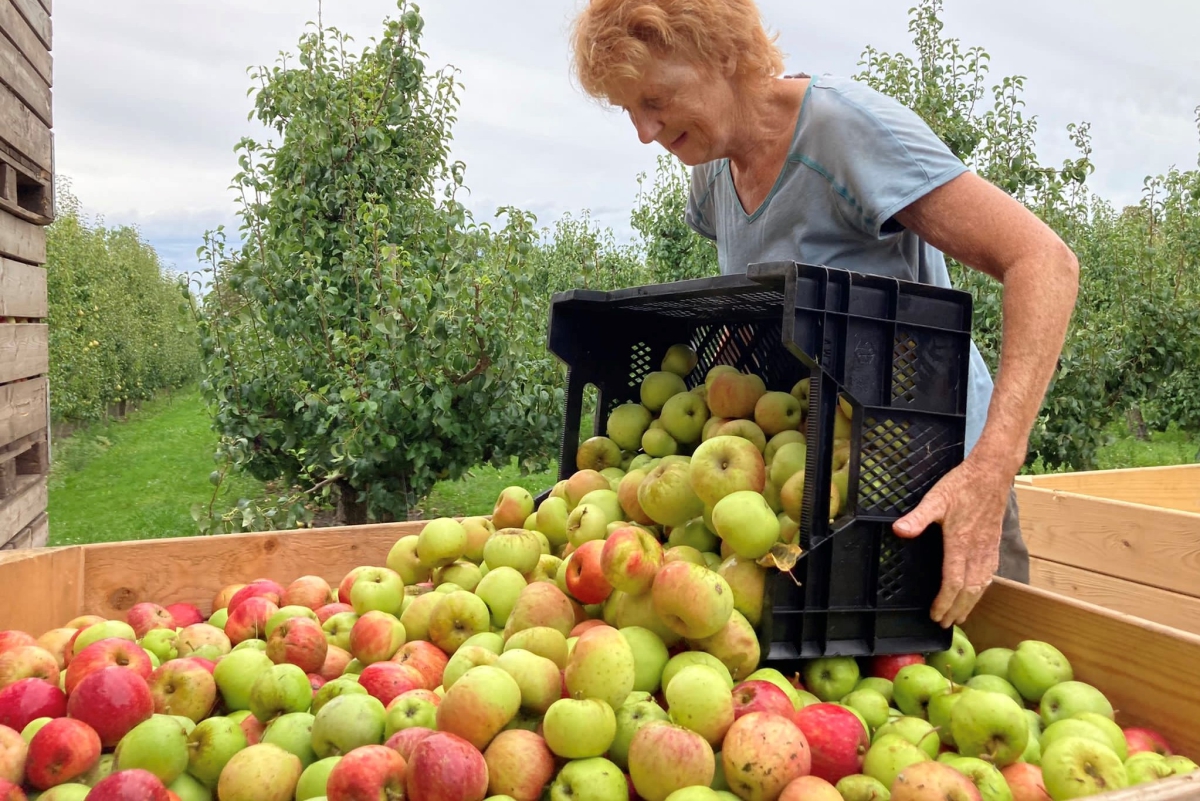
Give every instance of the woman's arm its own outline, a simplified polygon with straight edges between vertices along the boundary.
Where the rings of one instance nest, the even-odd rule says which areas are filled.
[[[994,391],[982,435],[962,465],[933,487],[914,511],[894,523],[899,536],[917,536],[931,523],[941,521],[947,545],[942,589],[931,610],[932,617],[944,626],[963,622],[985,590],[998,565],[1001,524],[1012,481],[1025,461],[1030,433],[1059,357],[1077,295],[1079,268],[1075,255],[1053,231],[1018,201],[970,171],[926,195],[895,215],[896,220],[945,254],[1003,283],[1001,356]]]

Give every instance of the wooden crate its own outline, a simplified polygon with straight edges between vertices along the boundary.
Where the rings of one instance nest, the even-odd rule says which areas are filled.
[[[18,628],[37,635],[83,613],[121,618],[135,602],[194,603],[208,614],[214,595],[223,585],[267,577],[285,584],[302,575],[315,573],[335,585],[349,570],[364,564],[383,564],[390,548],[400,536],[418,532],[423,523],[415,522],[255,534],[188,538],[53,548],[32,552],[0,553],[0,587],[5,587],[5,603],[0,606],[0,630]],[[1098,686],[1113,702],[1122,725],[1149,725],[1165,733],[1180,754],[1200,758],[1200,637],[1042,590],[999,579],[989,591],[964,627],[979,649],[995,646],[1014,647],[1023,639],[1042,639],[1059,647],[1073,663],[1078,678]],[[1107,801],[1179,801],[1200,798],[1200,774],[1100,796]]]
[[[1200,464],[1179,467],[1105,471],[1030,477],[1016,483],[1022,530],[1031,554],[1031,582],[1036,586],[1190,632],[1200,632]]]

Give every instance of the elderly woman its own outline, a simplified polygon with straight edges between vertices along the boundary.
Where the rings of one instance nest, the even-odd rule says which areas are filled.
[[[1013,480],[1025,459],[1029,434],[1060,352],[1078,288],[1078,262],[1059,237],[1021,204],[970,171],[916,114],[885,95],[843,77],[784,76],[782,54],[764,29],[753,0],[590,0],[576,22],[573,40],[576,75],[587,93],[625,111],[643,144],[657,143],[693,170],[686,219],[691,228],[715,242],[722,274],[742,272],[753,262],[788,259],[949,287],[944,253],[1003,284],[1003,342],[996,384],[972,345],[965,460],[933,487],[915,509],[893,524],[897,536],[916,537],[933,522],[942,524],[945,544],[942,587],[930,615],[944,627],[963,622],[996,574],[1028,582],[1028,556],[1018,526]]]

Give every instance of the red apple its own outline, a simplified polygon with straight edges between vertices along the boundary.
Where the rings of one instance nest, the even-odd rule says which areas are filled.
[[[0,632],[0,655],[11,648],[19,646],[28,646],[37,645],[37,641],[34,637],[27,633],[19,630],[6,630]]]
[[[1172,756],[1173,752],[1166,738],[1158,732],[1152,729],[1141,727],[1128,727],[1123,730],[1126,738],[1128,755],[1132,755],[1136,753],[1149,751],[1158,753],[1164,756]]]
[[[4,779],[0,779],[0,801],[27,801],[27,797],[19,786]]]
[[[328,645],[323,629],[317,621],[304,617],[297,617],[286,620],[275,627],[267,641],[266,654],[275,664],[288,663],[298,666],[306,673],[316,673],[320,671],[327,655]]]
[[[25,740],[20,732],[6,726],[0,726],[0,779],[20,784],[24,775],[28,746]]]
[[[742,682],[733,688],[734,712],[735,719],[752,712],[767,712],[784,715],[789,717],[793,716],[795,708],[790,698],[781,688],[770,682],[761,680],[751,680]]]
[[[0,689],[25,678],[39,678],[57,684],[59,677],[59,668],[58,661],[52,653],[38,645],[24,645],[11,648],[0,654]]]
[[[197,606],[187,603],[175,603],[165,607],[166,611],[170,613],[175,622],[175,628],[185,628],[195,624],[204,622],[205,618],[202,612]]]
[[[449,659],[448,655],[435,645],[430,642],[421,640],[415,640],[402,646],[390,661],[404,665],[409,665],[417,669],[425,678],[424,688],[432,690],[442,684],[444,671]]]
[[[58,718],[67,715],[67,697],[59,687],[42,679],[31,678],[22,680],[0,690],[0,724],[20,732],[33,720],[42,717]]]
[[[758,801],[774,801],[792,780],[809,774],[812,757],[804,735],[788,716],[759,712],[753,712],[738,719],[730,726],[721,745],[721,759],[727,781],[732,791],[742,798]]]
[[[174,629],[182,626],[177,625],[171,613],[163,607],[157,604],[149,602],[143,602],[133,605],[126,614],[126,621],[133,629],[138,639],[142,638],[148,631],[158,628]]]
[[[365,667],[359,677],[359,684],[366,689],[368,693],[383,703],[385,707],[398,695],[411,689],[425,689],[426,679],[417,668],[411,666],[388,661],[376,663]]]
[[[103,748],[114,747],[127,732],[154,713],[154,700],[146,681],[136,672],[122,667],[105,667],[91,673],[81,681],[70,695],[67,707],[68,715],[89,724],[100,737]]]
[[[544,789],[554,777],[556,770],[555,757],[542,737],[533,732],[517,729],[500,732],[487,747],[484,756],[488,771],[489,790],[492,795],[506,795],[518,801],[538,801]]]
[[[812,763],[811,774],[835,784],[846,776],[860,773],[866,751],[870,744],[868,732],[859,718],[848,708],[829,703],[819,703],[810,705],[794,711],[792,718],[804,734],[812,753]]]
[[[903,769],[896,777],[890,789],[892,801],[926,801],[932,799],[951,801],[981,801],[982,797],[978,789],[970,778],[948,765],[931,760],[913,764]]]
[[[101,744],[98,734],[84,722],[68,718],[58,718],[45,724],[31,739],[26,762],[26,775],[28,783],[40,790],[46,790],[56,785],[70,782],[90,770],[100,760]]]
[[[655,576],[664,563],[664,550],[658,540],[646,529],[635,526],[624,526],[614,531],[604,540],[595,540],[602,544],[601,566],[604,577],[612,587],[633,595],[640,595],[651,588]]]
[[[238,722],[249,745],[254,745],[259,743],[265,731],[267,724],[260,721],[254,715],[247,712],[247,714]]]
[[[366,665],[391,659],[405,640],[405,628],[395,616],[385,612],[373,610],[365,613],[356,620],[350,632],[350,651],[356,659]]]
[[[328,682],[343,675],[346,667],[353,658],[349,652],[335,645],[328,645],[325,659],[318,674]]]
[[[215,669],[216,663],[213,661],[202,657],[192,656],[187,657],[182,657],[180,658],[194,663],[205,669],[211,674],[213,674]]]
[[[483,756],[476,748],[464,739],[448,732],[438,732],[422,739],[412,751],[406,784],[408,801],[482,801],[488,795],[488,768]]]
[[[1012,793],[1013,801],[1050,801],[1050,797],[1044,785],[1041,768],[1025,762],[1011,764],[1001,769],[1001,773]]]
[[[571,631],[568,637],[577,637],[587,630],[593,627],[607,625],[603,619],[589,619],[577,624]]]
[[[158,777],[148,771],[140,769],[132,769],[115,772],[98,782],[87,795],[87,801],[129,801],[133,799],[140,801],[171,801],[171,794]]]
[[[612,593],[612,586],[606,578],[601,565],[601,556],[604,546],[604,540],[589,540],[579,546],[575,552],[568,558],[565,580],[568,592],[576,599],[585,604],[598,604],[605,600]]]
[[[227,608],[231,617],[242,603],[251,598],[258,597],[266,599],[278,608],[284,589],[279,584],[273,581],[260,579],[252,582],[239,590],[230,598]]]
[[[337,614],[345,612],[354,612],[353,608],[350,604],[344,603],[330,603],[316,609],[315,612],[318,622],[323,624],[331,617]]]
[[[235,594],[246,586],[245,584],[237,583],[227,585],[217,592],[211,606],[213,612],[227,608],[230,601]]]
[[[223,630],[233,645],[249,639],[261,639],[264,634],[267,620],[280,609],[269,597],[253,596],[242,600],[231,612]]]
[[[327,683],[326,679],[318,674],[313,673],[309,673],[308,676],[310,682],[310,686],[314,693]]]
[[[424,727],[410,727],[398,731],[386,741],[385,746],[397,751],[406,761],[411,763],[412,752],[418,743],[437,732],[432,729]]]
[[[89,645],[73,658],[66,672],[64,688],[68,696],[72,695],[81,682],[88,676],[97,671],[112,667],[130,670],[143,679],[147,679],[153,670],[153,666],[147,653],[135,642],[117,638],[110,638],[97,641]]]
[[[336,601],[346,604],[350,604],[351,598],[351,590],[354,583],[362,572],[374,569],[370,566],[365,565],[354,568],[347,573],[339,584]]]
[[[207,717],[214,707],[217,697],[217,687],[213,674],[189,658],[167,660],[151,673],[147,683],[154,701],[154,712],[161,714],[183,716],[197,723]]]
[[[783,790],[779,797],[778,801],[843,801],[843,797],[838,791],[835,786],[816,776],[809,775],[793,779]]]
[[[872,657],[868,674],[873,677],[884,678],[890,681],[894,681],[896,675],[902,667],[913,664],[924,664],[925,660],[922,654],[904,654],[900,655],[883,655]]]
[[[319,576],[307,575],[297,579],[286,587],[278,604],[282,607],[291,605],[304,606],[316,610],[333,602],[333,592],[327,581]]]
[[[342,757],[334,766],[328,776],[325,794],[329,801],[368,801],[372,799],[402,799],[405,790],[406,760],[396,750],[380,745],[365,745],[353,749]]]

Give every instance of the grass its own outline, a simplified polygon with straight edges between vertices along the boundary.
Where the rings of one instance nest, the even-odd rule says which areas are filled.
[[[427,519],[443,516],[459,515],[468,516],[490,514],[500,492],[508,486],[522,486],[534,495],[551,488],[558,479],[557,462],[553,462],[549,471],[521,475],[515,461],[501,470],[487,465],[473,468],[465,477],[453,482],[439,482],[422,505],[422,516]]]
[[[1174,429],[1163,432],[1151,432],[1149,442],[1139,441],[1129,435],[1126,428],[1119,424],[1109,429],[1114,439],[1098,453],[1098,469],[1132,468],[1193,463],[1200,460],[1200,435],[1191,434]]]

